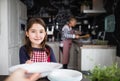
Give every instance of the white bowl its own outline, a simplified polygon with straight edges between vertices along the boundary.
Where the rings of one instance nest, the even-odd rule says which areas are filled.
[[[48,79],[51,81],[81,81],[82,79],[82,73],[78,71],[74,70],[66,69],[57,69],[53,71],[48,75]]]

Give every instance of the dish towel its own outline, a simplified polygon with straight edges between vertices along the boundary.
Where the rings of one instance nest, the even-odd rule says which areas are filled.
[[[114,32],[115,28],[115,16],[114,15],[110,15],[106,17],[105,20],[105,32]]]

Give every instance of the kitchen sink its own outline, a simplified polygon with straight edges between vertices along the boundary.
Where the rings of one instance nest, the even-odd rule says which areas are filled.
[[[107,45],[109,43],[107,42],[109,41],[105,40],[93,39],[92,42],[92,44],[97,45]]]

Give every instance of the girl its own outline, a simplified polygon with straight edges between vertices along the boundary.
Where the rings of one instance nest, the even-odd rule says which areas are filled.
[[[19,55],[21,65],[23,63],[41,62],[56,62],[56,61],[53,51],[51,47],[45,44],[47,39],[46,27],[44,21],[40,18],[31,18],[28,23],[28,25],[26,30],[26,34],[25,41],[26,39],[26,44],[20,48]]]

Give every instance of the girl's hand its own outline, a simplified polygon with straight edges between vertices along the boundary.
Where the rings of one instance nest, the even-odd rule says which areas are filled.
[[[26,64],[32,64],[34,62],[30,60],[28,60],[27,59]]]
[[[26,77],[27,71],[22,69],[18,69],[12,73],[5,81],[35,81],[40,78],[40,73],[35,73],[31,75],[28,77]]]

